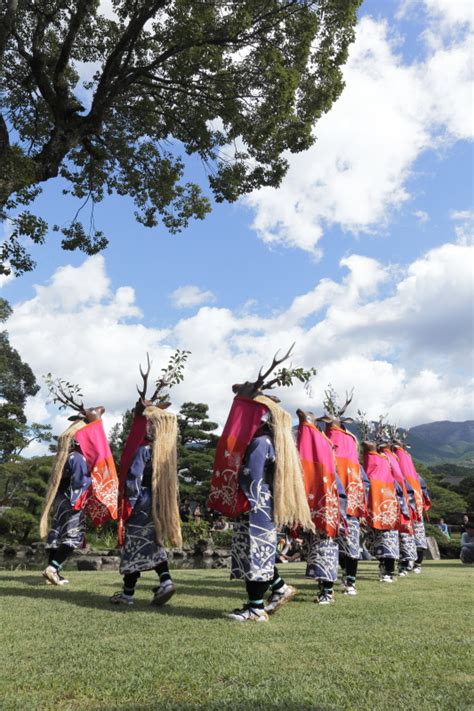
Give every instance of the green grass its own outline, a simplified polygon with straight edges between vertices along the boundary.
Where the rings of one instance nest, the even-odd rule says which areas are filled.
[[[227,581],[227,572],[208,570],[180,570],[173,573],[179,593],[162,609],[150,607],[151,587],[157,583],[154,574],[145,574],[138,583],[135,607],[115,609],[106,600],[120,585],[118,573],[67,573],[72,583],[66,589],[43,585],[36,572],[0,572],[0,709],[14,709],[120,709],[270,709],[358,710],[401,709],[471,709],[474,666],[471,649],[473,568],[462,566],[458,560],[426,563],[422,575],[397,580],[392,587],[378,583],[376,563],[361,563],[358,597],[348,599],[338,592],[336,605],[322,608],[313,603],[315,583],[305,579],[303,564],[280,566],[286,579],[298,587],[301,594],[264,625],[244,624],[228,621],[221,616],[243,601],[243,585]]]

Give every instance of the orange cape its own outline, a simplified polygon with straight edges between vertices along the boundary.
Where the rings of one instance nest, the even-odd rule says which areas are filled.
[[[370,485],[367,520],[371,527],[378,530],[394,530],[398,529],[400,515],[399,506],[396,495],[394,481],[392,476],[389,462],[386,456],[375,452],[365,452],[364,457],[364,466]]]
[[[312,520],[317,530],[332,538],[336,537],[339,529],[340,513],[339,497],[337,489],[334,449],[329,439],[312,423],[305,422],[299,424],[297,446],[303,471],[305,488]]]

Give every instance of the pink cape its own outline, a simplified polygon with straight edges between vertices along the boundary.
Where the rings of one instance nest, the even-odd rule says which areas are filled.
[[[227,517],[236,517],[249,510],[250,506],[248,500],[239,486],[238,475],[247,447],[261,423],[261,418],[267,410],[265,406],[253,400],[236,396],[234,400],[221,436],[218,441],[215,456],[210,492],[207,503],[208,508],[214,510]]]
[[[390,464],[392,474],[394,479],[400,486],[403,492],[406,507],[408,511],[412,512],[404,478],[398,458],[390,449],[386,449],[384,452],[388,459]],[[413,534],[412,520],[411,516],[407,516],[400,510],[400,532]]]
[[[425,495],[422,489],[420,478],[413,463],[411,456],[406,450],[401,447],[397,447],[395,451],[396,455],[398,458],[401,470],[405,478],[414,491],[416,511],[417,515],[416,520],[420,522],[423,521],[423,512],[428,511],[431,507],[431,502],[428,496]]]
[[[87,493],[86,511],[95,526],[99,526],[111,519],[117,519],[118,479],[112,455],[103,426],[102,420],[99,419],[87,425],[75,433],[74,438],[79,444],[88,466],[92,481],[91,486]]]
[[[339,498],[337,488],[334,449],[330,441],[316,426],[311,423],[304,422],[299,424],[297,445],[303,471],[305,488],[312,519],[317,529],[332,538],[336,537],[339,529],[340,511]]]
[[[357,517],[362,517],[366,515],[365,491],[359,463],[357,440],[352,434],[339,427],[332,425],[327,428],[326,433],[335,448],[337,472],[347,495],[347,515]]]

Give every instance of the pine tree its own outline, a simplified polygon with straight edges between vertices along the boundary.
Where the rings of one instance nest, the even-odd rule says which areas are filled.
[[[215,449],[218,438],[213,432],[218,428],[218,424],[208,419],[208,404],[187,402],[182,405],[178,415],[178,424],[180,435],[180,441],[178,447],[178,469],[180,473],[180,484],[181,500],[190,499],[199,503],[203,512],[209,491]]]

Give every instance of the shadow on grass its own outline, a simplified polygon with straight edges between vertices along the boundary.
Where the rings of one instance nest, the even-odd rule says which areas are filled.
[[[70,589],[51,587],[39,584],[34,586],[27,582],[25,588],[13,587],[0,587],[0,597],[5,596],[19,597],[37,600],[42,599],[50,601],[54,599],[66,604],[109,612],[113,614],[132,614],[136,611],[141,613],[146,612],[150,614],[183,617],[189,617],[205,619],[218,619],[222,617],[223,611],[207,608],[179,606],[172,603],[168,606],[159,607],[153,606],[143,600],[137,600],[133,606],[126,606],[112,605],[109,601],[107,596],[85,591],[74,591]]]

